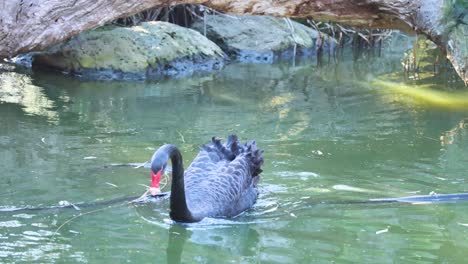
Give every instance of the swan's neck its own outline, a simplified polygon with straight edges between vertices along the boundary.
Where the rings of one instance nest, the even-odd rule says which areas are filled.
[[[184,169],[183,165],[182,156],[180,152],[175,145],[166,145],[163,147],[167,147],[167,152],[172,163],[172,180],[170,202],[170,215],[173,220],[178,221],[182,221],[186,222],[191,220],[192,216],[187,204],[185,192],[184,175]]]

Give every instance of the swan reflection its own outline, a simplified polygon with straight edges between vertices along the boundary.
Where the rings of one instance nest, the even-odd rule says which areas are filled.
[[[198,224],[190,225],[172,224],[168,231],[169,235],[166,253],[167,253],[167,264],[197,261],[203,261],[198,253],[197,248],[201,247],[214,249],[216,251],[228,252],[233,256],[238,256],[240,260],[259,255],[259,235],[257,231],[249,225],[245,224],[235,224],[228,226],[219,227],[219,225],[199,227]],[[187,243],[193,244],[184,253],[184,248]],[[214,222],[219,219],[213,219]]]

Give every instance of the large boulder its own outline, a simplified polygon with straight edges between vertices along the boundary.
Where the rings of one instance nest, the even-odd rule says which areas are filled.
[[[33,67],[46,66],[87,77],[101,79],[135,79],[158,78],[164,76],[184,75],[200,71],[208,71],[221,68],[224,64],[225,55],[219,47],[196,31],[165,22],[146,22],[138,26],[130,27],[105,26],[101,28],[83,33],[64,43],[55,46],[45,52],[33,56]]]
[[[233,59],[243,62],[261,62],[270,63],[278,59],[290,58],[296,56],[312,55],[314,53],[317,40],[320,37],[318,32],[304,25],[291,20],[280,18],[265,16],[243,16],[221,15],[207,15],[204,21],[198,21],[193,24],[192,28],[207,36],[211,40],[219,46]],[[294,54],[294,46],[296,46],[296,54]]]

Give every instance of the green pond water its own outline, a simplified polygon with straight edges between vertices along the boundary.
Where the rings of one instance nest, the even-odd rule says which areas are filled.
[[[27,73],[4,71],[0,73],[0,263],[347,263],[465,263],[468,250],[468,202],[421,205],[403,204],[339,204],[344,201],[423,194],[468,192],[467,172],[468,158],[468,109],[462,105],[454,108],[380,86],[373,81],[401,69],[400,56],[389,55],[355,62],[345,58],[343,62],[318,65],[314,61],[268,65],[230,65],[220,72],[203,76],[155,82],[84,81],[54,73]],[[181,225],[169,221],[169,200],[135,205],[120,203],[91,208],[37,211],[5,212],[13,208],[51,206],[66,202],[74,203],[104,201],[115,198],[142,194],[150,181],[149,169],[105,166],[114,163],[145,162],[160,145],[171,142],[180,147],[186,166],[195,157],[198,147],[215,135],[224,138],[231,133],[237,134],[243,142],[254,138],[265,153],[259,200],[253,208],[235,219],[206,219],[200,223]]]

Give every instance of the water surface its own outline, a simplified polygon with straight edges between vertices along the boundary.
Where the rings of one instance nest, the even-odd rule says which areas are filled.
[[[102,263],[111,261],[141,263],[464,263],[468,242],[468,203],[425,205],[393,204],[332,204],[340,201],[403,196],[418,194],[468,192],[466,169],[468,162],[468,111],[439,106],[375,85],[374,80],[400,69],[400,58],[390,55],[354,63],[349,58],[337,64],[325,63],[320,66],[313,60],[292,65],[288,62],[272,65],[230,65],[222,71],[205,76],[154,82],[108,82],[84,81],[52,73],[26,73],[7,71],[0,73],[0,208],[50,206],[66,201],[74,203],[100,201],[141,194],[150,180],[149,171],[143,168],[105,168],[105,164],[147,161],[160,144],[173,143],[180,147],[187,165],[196,154],[198,146],[207,142],[214,135],[225,138],[229,133],[236,133],[243,141],[255,139],[264,151],[265,162],[258,201],[254,208],[237,218],[229,220],[207,219],[198,224],[178,225],[169,221],[167,200],[137,206],[120,203],[105,207],[59,210],[0,213],[0,262],[61,263]]]

